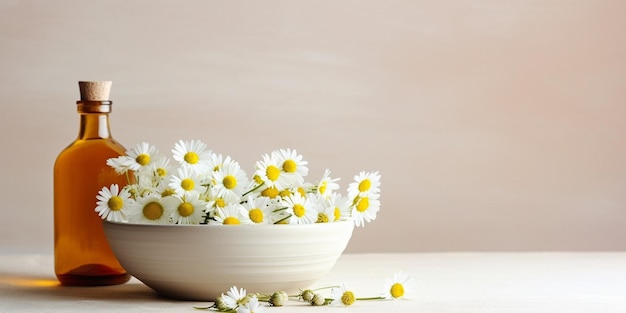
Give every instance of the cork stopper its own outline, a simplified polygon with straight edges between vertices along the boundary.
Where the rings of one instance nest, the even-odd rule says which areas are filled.
[[[80,101],[109,101],[110,92],[112,83],[111,81],[79,81],[80,97]]]

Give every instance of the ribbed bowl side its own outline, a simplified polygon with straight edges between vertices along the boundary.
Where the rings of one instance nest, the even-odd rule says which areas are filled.
[[[348,244],[354,227],[353,222],[346,222],[304,225],[241,225],[237,226],[181,225],[136,225],[104,222],[105,232],[112,248],[124,268],[132,275],[163,296],[177,299],[211,301],[234,285],[250,292],[269,293],[282,290],[291,294],[309,286],[329,272]]]

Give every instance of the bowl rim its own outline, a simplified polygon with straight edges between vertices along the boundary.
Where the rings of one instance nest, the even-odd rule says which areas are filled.
[[[329,227],[336,224],[341,225],[352,224],[354,227],[354,221],[349,219],[340,219],[342,220],[332,222],[322,223],[298,224],[249,224],[237,225],[193,224],[155,224],[133,223],[113,221],[103,220],[103,224],[108,224],[132,227],[157,228],[199,227],[204,228],[215,228],[217,229],[222,228],[226,229],[251,228],[304,228],[325,227]]]

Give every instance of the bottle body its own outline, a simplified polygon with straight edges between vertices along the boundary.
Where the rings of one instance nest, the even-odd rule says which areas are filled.
[[[131,278],[119,263],[108,243],[102,225],[102,220],[95,211],[97,193],[105,186],[109,186],[114,183],[124,187],[127,183],[126,178],[118,174],[106,164],[107,159],[119,156],[125,152],[125,148],[114,140],[109,134],[108,113],[93,112],[85,113],[80,111],[81,121],[79,137],[59,154],[54,165],[54,239],[55,273],[60,282],[66,285],[87,286],[110,285],[125,283]]]

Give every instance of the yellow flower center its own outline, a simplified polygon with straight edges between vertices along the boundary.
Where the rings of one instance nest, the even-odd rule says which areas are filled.
[[[254,180],[257,184],[262,184],[263,182],[262,178],[260,176],[256,175],[255,174],[253,178]]]
[[[339,207],[335,207],[334,212],[334,221],[338,221],[339,220],[341,216],[341,212]]]
[[[168,188],[164,190],[161,194],[162,197],[170,196],[176,194],[175,192],[176,191],[170,188]]]
[[[303,217],[305,214],[305,207],[300,204],[295,204],[293,207],[293,211],[296,216],[299,217]]]
[[[306,197],[306,192],[303,187],[298,187],[297,191],[299,192],[302,197]]]
[[[234,176],[230,175],[228,175],[223,179],[223,183],[226,189],[231,189],[235,188],[237,184],[237,180]]]
[[[258,208],[255,208],[249,211],[249,216],[251,220],[255,223],[259,223],[263,222],[264,218],[264,215],[262,210]]]
[[[190,191],[194,189],[195,185],[194,179],[186,178],[181,181],[181,187],[186,191]]]
[[[225,219],[224,218],[223,224],[226,225],[239,225],[240,223],[239,219],[235,217],[230,216]]]
[[[342,303],[347,306],[352,305],[355,301],[356,300],[354,295],[353,292],[349,291],[345,291],[342,296],[341,299]]]
[[[274,181],[275,181],[278,179],[280,174],[280,170],[275,166],[273,165],[271,165],[266,168],[266,174],[269,180]]]
[[[392,285],[390,289],[390,293],[393,298],[399,298],[403,296],[404,294],[404,289],[403,285],[399,283],[396,283]]]
[[[122,209],[124,203],[122,198],[118,196],[113,196],[108,200],[107,204],[110,210],[113,211],[118,211]]]
[[[290,159],[291,160],[286,160],[283,164],[283,170],[288,173],[292,173],[296,172],[297,166],[296,162]]]
[[[150,156],[147,154],[140,154],[135,158],[136,162],[142,166],[144,166],[150,163]]]
[[[217,207],[221,207],[221,208],[225,207],[226,203],[224,199],[223,198],[219,198],[215,200],[215,206]]]
[[[289,189],[285,189],[281,191],[280,190],[279,195],[284,198],[288,197],[292,195],[292,193]]]
[[[262,197],[263,196],[268,197],[273,199],[280,194],[277,188],[273,187],[270,187],[265,189],[261,192]]]
[[[190,164],[195,164],[199,161],[199,157],[198,154],[192,151],[185,153],[184,158],[185,162],[189,163]]]
[[[327,223],[329,222],[329,218],[326,214],[322,213],[319,213],[318,216],[317,223]]]
[[[327,187],[327,183],[325,180],[318,188],[319,193],[323,195],[325,194]]]
[[[194,208],[192,204],[187,202],[184,202],[178,206],[178,211],[181,216],[186,217],[192,215],[194,211]]]
[[[143,208],[143,214],[147,219],[151,220],[155,220],[160,219],[164,212],[164,210],[163,206],[160,203],[156,202],[150,202],[146,204],[145,204]]]
[[[216,172],[220,170],[221,166],[222,165],[217,164],[219,165],[214,166],[213,171]]]
[[[362,197],[364,198],[360,198],[360,199],[356,205],[356,207],[357,211],[361,212],[361,213],[366,211],[369,207],[369,198],[367,197]]]
[[[165,177],[167,174],[167,170],[164,168],[157,168],[156,171],[157,176],[161,177]]]
[[[371,186],[371,182],[369,179],[365,179],[359,183],[358,188],[360,192],[364,192],[369,190]]]

